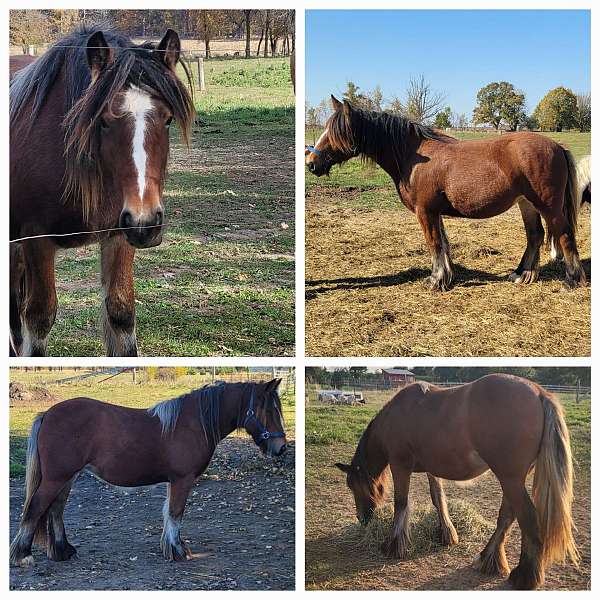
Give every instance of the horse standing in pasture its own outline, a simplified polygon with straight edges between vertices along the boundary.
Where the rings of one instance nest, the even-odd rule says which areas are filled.
[[[27,450],[26,495],[20,526],[10,548],[10,562],[17,567],[33,565],[32,546],[34,542],[46,545],[48,558],[57,561],[69,560],[77,551],[67,540],[63,519],[63,513],[72,485],[81,471],[85,469],[107,483],[124,487],[138,487],[167,482],[168,490],[163,512],[164,524],[160,545],[165,559],[179,561],[193,558],[191,550],[180,537],[181,522],[188,496],[196,480],[207,468],[218,443],[237,428],[245,429],[263,453],[269,456],[280,456],[287,448],[281,404],[278,393],[280,378],[267,382],[211,385],[176,398],[164,401],[148,409],[136,409],[104,403],[90,398],[76,398],[59,403],[36,417],[32,426]]]
[[[159,44],[145,43],[138,47],[127,38],[112,31],[84,27],[59,40],[34,62],[11,58],[10,113],[10,240],[30,238],[11,245],[10,320],[10,354],[26,356],[44,356],[57,308],[55,285],[55,255],[58,248],[78,247],[99,241],[101,252],[102,316],[105,347],[109,356],[137,356],[133,264],[135,248],[147,248],[161,244],[164,221],[163,193],[169,148],[169,125],[175,119],[187,144],[195,110],[190,93],[175,72],[180,56],[180,41],[176,31],[168,30]],[[121,230],[99,233],[95,231],[116,228]]]
[[[540,249],[544,240],[543,218],[547,226],[549,242],[555,241],[563,253],[566,269],[565,286],[569,288],[586,285],[585,274],[579,259],[575,237],[578,209],[574,158],[570,152],[545,136],[529,132],[513,133],[485,140],[460,141],[450,136],[402,117],[383,112],[371,112],[356,108],[346,101],[342,103],[332,96],[333,113],[327,122],[324,131],[315,145],[306,147],[306,164],[310,172],[317,176],[328,175],[333,166],[358,156],[378,164],[392,179],[402,203],[417,216],[432,257],[432,274],[425,282],[431,290],[447,290],[451,284],[453,272],[449,243],[444,228],[443,217],[488,218],[501,214],[517,203],[521,211],[527,238],[527,247],[519,264],[508,279],[520,283],[532,283],[538,278]]]
[[[509,530],[516,517],[521,531],[521,553],[519,563],[510,573],[509,580],[515,589],[535,589],[543,585],[545,568],[554,562],[564,562],[568,558],[577,566],[579,556],[573,537],[571,509],[573,494],[572,458],[568,431],[560,404],[540,386],[525,379],[507,375],[488,375],[468,384],[446,389],[431,385],[413,384],[402,389],[372,420],[361,437],[351,464],[336,464],[347,476],[347,484],[354,496],[357,517],[361,523],[367,523],[385,499],[388,466],[392,476],[394,492],[394,513],[392,531],[381,549],[388,557],[403,558],[410,542],[408,497],[411,474],[417,472],[427,472],[433,504],[438,512],[441,529],[441,540],[444,545],[458,544],[458,536],[449,516],[441,478],[460,481],[471,480],[490,469],[498,478],[503,494],[495,531],[475,562],[476,568],[488,575],[507,576],[509,572],[504,545]],[[535,468],[531,500],[525,486],[526,476]]]

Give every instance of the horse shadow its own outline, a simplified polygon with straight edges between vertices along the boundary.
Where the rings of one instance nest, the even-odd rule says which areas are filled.
[[[540,267],[538,278],[538,281],[542,282],[555,281],[563,281],[565,274],[565,266],[563,260],[552,260]],[[589,284],[591,281],[591,258],[585,258],[580,260],[587,279]]]
[[[411,283],[423,282],[431,273],[430,269],[412,267],[399,273],[364,277],[347,277],[335,279],[306,280],[306,299],[310,300],[315,298],[321,293],[340,290],[356,290],[383,287],[391,287]],[[504,282],[506,278],[501,276],[476,269],[471,269],[455,262],[453,287],[469,287],[485,285],[494,282]]]
[[[310,574],[307,568],[306,582],[318,589],[336,589],[331,587],[332,578],[340,582],[357,577],[360,573],[381,570],[391,567],[401,567],[403,562],[408,562],[417,559],[425,559],[448,552],[448,548],[434,543],[430,548],[419,550],[418,555],[410,556],[403,560],[391,559],[384,556],[377,550],[358,549],[359,540],[356,531],[356,525],[348,525],[333,533],[305,541],[305,556],[309,567],[309,561],[317,566]],[[506,579],[484,575],[468,564],[439,576],[428,578],[427,582],[414,588],[418,590],[433,590],[438,589],[453,590],[477,589],[485,584],[485,589],[510,589]],[[347,559],[351,553],[352,559]]]

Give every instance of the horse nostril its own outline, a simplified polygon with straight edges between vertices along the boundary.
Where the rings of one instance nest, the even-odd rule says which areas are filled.
[[[163,221],[163,211],[162,209],[158,209],[156,213],[155,222],[156,225],[162,225]]]
[[[132,213],[128,210],[126,209],[122,211],[120,219],[120,226],[123,227],[132,227],[133,225],[133,217]]]
[[[310,162],[309,164],[308,162],[308,167],[310,172],[314,172],[316,167],[315,166],[314,162]]]

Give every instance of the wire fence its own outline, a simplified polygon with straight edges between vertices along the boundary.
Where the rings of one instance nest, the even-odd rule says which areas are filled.
[[[319,393],[338,390],[352,394],[361,393],[366,403],[379,402],[390,398],[396,391],[415,381],[413,380],[403,383],[381,379],[364,380],[360,379],[342,379],[322,384],[306,383],[306,399],[307,403],[319,402]],[[591,400],[591,387],[579,384],[573,385],[556,385],[537,382],[545,389],[552,393],[573,395],[577,403],[587,399]],[[431,383],[440,387],[454,387],[468,382],[448,381],[436,381]]]

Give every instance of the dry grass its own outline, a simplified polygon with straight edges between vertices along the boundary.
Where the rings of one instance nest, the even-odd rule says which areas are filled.
[[[439,543],[440,529],[437,513],[430,503],[416,503],[411,505],[410,512],[410,543],[407,558],[413,558],[436,551],[447,549]],[[449,514],[459,536],[460,544],[478,543],[491,535],[495,527],[493,523],[482,516],[473,505],[459,499],[448,501]],[[344,534],[348,537],[348,541],[356,543],[359,548],[372,553],[380,552],[380,546],[389,535],[392,528],[393,514],[393,505],[386,504],[375,512],[375,515],[365,528],[357,523],[347,528]]]
[[[445,219],[455,265],[455,286],[446,294],[427,291],[421,282],[430,272],[430,259],[419,224],[412,213],[397,203],[371,201],[369,190],[317,185],[308,189],[306,205],[306,348],[309,356],[590,356],[590,287],[569,292],[563,290],[564,264],[551,262],[547,251],[542,253],[539,282],[528,286],[509,283],[506,276],[517,266],[526,244],[520,212],[516,207],[495,218],[485,220]],[[581,214],[577,243],[586,273],[590,279],[590,212],[586,207]]]

